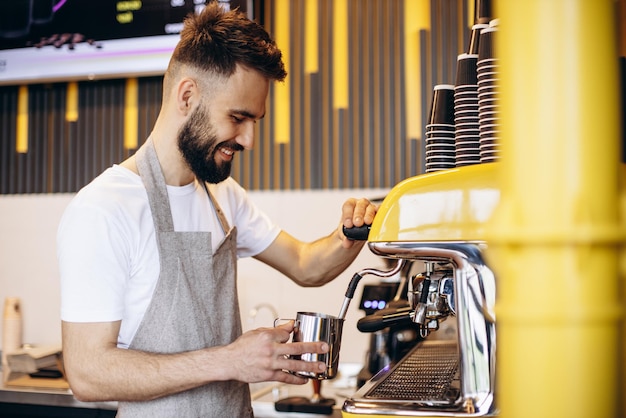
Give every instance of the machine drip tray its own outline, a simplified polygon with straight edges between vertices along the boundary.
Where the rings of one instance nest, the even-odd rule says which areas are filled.
[[[389,371],[378,379],[372,379],[373,386],[364,393],[362,399],[374,401],[406,401],[429,404],[450,405],[455,403],[458,399],[460,391],[459,354],[456,341],[425,341],[419,344]]]

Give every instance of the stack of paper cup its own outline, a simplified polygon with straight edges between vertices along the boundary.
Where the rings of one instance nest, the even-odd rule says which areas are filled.
[[[499,62],[495,54],[495,38],[497,35],[497,27],[494,20],[494,25],[481,31],[477,67],[478,89],[479,118],[480,122],[480,159],[481,163],[485,163],[494,162],[499,160],[500,124],[500,108],[497,90],[497,84],[499,80]]]
[[[17,350],[22,346],[22,317],[19,297],[9,297],[5,299],[3,322],[2,347],[2,362],[3,370],[7,365],[6,355]]]
[[[474,54],[460,54],[457,59],[457,66],[456,83],[454,89],[455,151],[455,162],[457,167],[480,163],[479,111],[478,96],[477,63],[478,55]]]
[[[455,136],[454,113],[454,85],[441,84],[434,87],[431,109],[426,127],[425,158],[425,169],[426,173],[447,169],[455,168]]]

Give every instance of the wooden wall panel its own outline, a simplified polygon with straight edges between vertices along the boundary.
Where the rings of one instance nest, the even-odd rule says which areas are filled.
[[[353,188],[390,188],[403,179],[423,172],[423,144],[421,136],[409,139],[406,128],[408,118],[426,120],[434,84],[454,82],[456,56],[463,51],[468,34],[466,0],[420,0],[430,7],[430,27],[416,34],[420,48],[420,74],[406,74],[404,68],[404,46],[405,0],[346,0],[347,15],[343,24],[347,31],[347,48],[344,52],[336,50],[342,43],[333,29],[335,2],[331,0],[289,0],[289,46],[287,51],[289,76],[289,108],[287,114],[274,113],[275,85],[270,89],[266,118],[257,124],[255,148],[237,155],[232,174],[245,188],[252,190],[330,189]],[[122,160],[137,150],[124,148],[124,112],[125,80],[101,80],[78,82],[78,118],[74,123],[66,120],[67,83],[29,85],[29,152],[22,154],[15,152],[17,86],[0,86],[0,194],[75,192],[109,166]],[[159,111],[162,91],[161,76],[138,79],[138,146],[147,138]],[[421,89],[419,114],[406,114],[405,98],[415,92],[405,91],[408,77]],[[275,0],[265,0],[262,11],[264,24],[271,34],[275,31],[277,7],[281,4]],[[289,130],[288,143],[279,144],[275,140],[275,129],[284,120]],[[334,60],[347,56],[346,81],[338,75]],[[347,107],[334,108],[336,95],[346,89],[348,94]],[[307,54],[317,56],[317,65],[307,72]],[[316,6],[317,20],[308,18],[306,11]],[[307,31],[307,25],[314,25],[316,30]],[[308,32],[318,39],[306,38]]]

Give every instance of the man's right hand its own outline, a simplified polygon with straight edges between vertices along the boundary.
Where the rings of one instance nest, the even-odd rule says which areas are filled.
[[[303,371],[307,372],[322,373],[327,369],[323,362],[312,362],[293,359],[288,357],[309,353],[323,354],[328,352],[329,348],[326,342],[297,342],[287,343],[293,330],[293,320],[272,328],[260,328],[246,332],[230,345],[228,347],[232,357],[231,362],[233,369],[233,379],[251,383],[267,381],[277,381],[292,384],[305,384],[308,379],[293,375],[288,372]]]

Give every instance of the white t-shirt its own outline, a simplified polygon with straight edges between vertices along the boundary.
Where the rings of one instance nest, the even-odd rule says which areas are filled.
[[[153,221],[146,191],[140,176],[116,164],[104,172],[78,193],[68,206],[61,220],[57,237],[57,252],[61,281],[61,320],[69,322],[108,322],[122,320],[117,346],[128,348],[149,304],[159,276],[160,265]],[[218,184],[208,187],[223,211],[231,227],[237,226],[237,257],[254,256],[266,249],[278,236],[280,229],[250,201],[244,189],[232,177]],[[225,236],[213,207],[202,185],[196,181],[181,187],[167,186],[175,231],[211,231],[212,249],[217,248]]]

